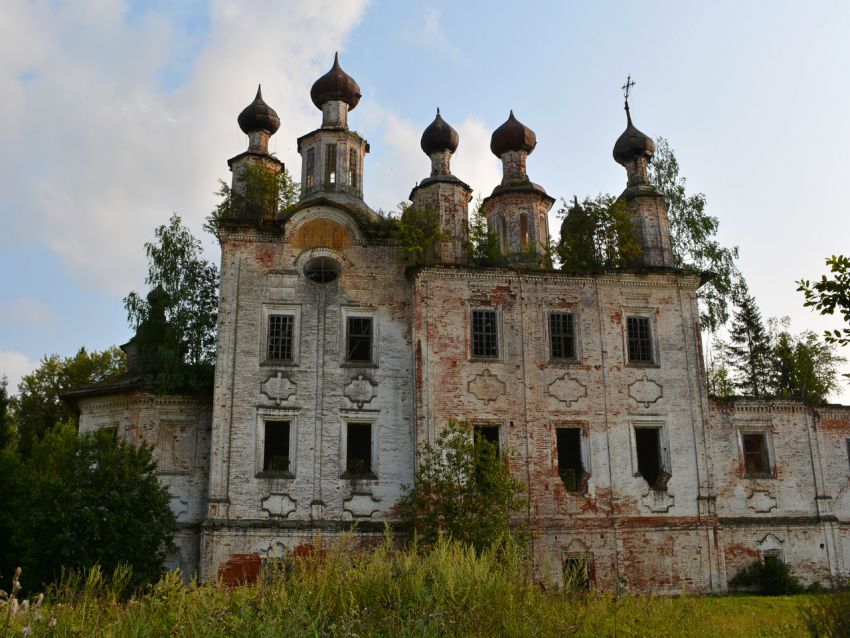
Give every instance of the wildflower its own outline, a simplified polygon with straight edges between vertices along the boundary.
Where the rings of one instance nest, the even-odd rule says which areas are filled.
[[[44,594],[40,593],[36,600],[35,605],[34,605],[36,608],[41,606],[43,602],[44,598]]]
[[[24,636],[28,636],[31,632],[31,628],[28,624],[27,626],[23,627],[21,631],[21,635]]]
[[[54,616],[53,616],[48,624],[48,627],[52,628],[56,626],[57,622],[57,618]]]
[[[28,610],[30,606],[30,603],[28,599],[24,599],[20,606],[20,610],[23,612],[29,611]]]
[[[40,612],[36,612],[34,619],[37,622],[41,622],[43,619],[43,617],[41,613]]]
[[[12,616],[16,615],[16,614],[18,610],[18,602],[16,598],[11,598],[10,603],[10,612]]]

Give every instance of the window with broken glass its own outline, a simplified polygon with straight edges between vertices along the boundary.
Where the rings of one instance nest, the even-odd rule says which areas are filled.
[[[576,354],[575,349],[574,326],[573,314],[568,313],[551,313],[549,316],[550,340],[550,355],[552,359],[558,359],[565,360],[574,359]]]
[[[294,322],[294,316],[290,315],[281,315],[277,314],[268,316],[267,353],[267,359],[275,361],[293,361]]]
[[[745,432],[741,434],[741,439],[744,461],[744,469],[745,477],[752,478],[767,478],[772,476],[769,458],[767,442],[767,437],[765,432]]]
[[[632,363],[645,364],[654,362],[650,321],[649,317],[637,316],[627,317],[628,362]]]
[[[582,457],[581,438],[581,427],[556,427],[556,440],[558,473],[566,489],[571,492],[586,492],[588,474],[585,470]]]
[[[495,310],[482,310],[472,310],[472,356],[475,358],[498,358],[499,354],[498,341],[497,314]]]
[[[651,488],[662,491],[666,489],[670,475],[665,468],[662,453],[661,427],[635,427],[635,442],[638,472],[646,481]]]

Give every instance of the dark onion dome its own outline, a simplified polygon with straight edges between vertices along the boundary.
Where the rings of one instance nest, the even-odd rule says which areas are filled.
[[[640,131],[633,125],[627,103],[625,108],[627,115],[627,126],[625,130],[617,140],[613,149],[613,157],[617,163],[624,165],[630,161],[643,156],[651,160],[655,150],[655,143],[651,138]]]
[[[255,100],[245,108],[238,116],[238,124],[242,131],[246,134],[262,130],[267,132],[269,135],[273,135],[280,127],[280,120],[276,112],[268,105],[263,100],[259,84]]]
[[[524,151],[531,154],[536,145],[536,135],[532,130],[517,120],[511,110],[508,120],[494,131],[491,138],[490,149],[497,157],[501,157],[502,153],[513,151]]]
[[[338,53],[335,53],[334,63],[331,69],[314,83],[310,92],[311,98],[315,106],[320,109],[329,101],[338,100],[347,103],[351,111],[356,107],[361,97],[360,88],[356,82],[339,66]]]
[[[438,107],[436,116],[434,120],[424,131],[421,138],[421,147],[425,154],[429,156],[435,152],[448,151],[453,154],[456,150],[459,142],[459,137],[457,131],[447,123],[441,116],[439,108]]]

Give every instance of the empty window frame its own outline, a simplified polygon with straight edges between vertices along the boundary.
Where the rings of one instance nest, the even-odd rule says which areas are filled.
[[[584,555],[571,555],[564,558],[563,575],[563,581],[565,589],[571,590],[590,589],[590,560],[588,556]]]
[[[295,316],[287,314],[272,314],[268,316],[267,349],[267,359],[277,361],[291,361],[295,358],[293,356],[294,344],[294,330]]]
[[[573,315],[569,313],[550,313],[549,318],[550,353],[551,359],[575,359],[576,355],[574,319]]]
[[[527,250],[529,246],[528,214],[522,213],[520,216],[520,233],[521,247],[523,250]]]
[[[768,448],[767,433],[763,432],[741,432],[741,442],[744,464],[744,476],[750,478],[767,477],[771,477],[772,473]]]
[[[848,465],[850,465],[850,438],[847,438],[845,442],[846,442],[846,448],[848,461]]]
[[[305,188],[308,190],[313,188],[315,180],[315,148],[311,148],[306,151],[305,172]]]
[[[489,444],[494,446],[496,455],[498,458],[500,451],[500,427],[497,425],[481,424],[477,424],[473,426],[473,440],[475,445],[479,445],[482,440]]]
[[[290,444],[291,421],[264,421],[263,468],[263,472],[278,473],[290,473],[291,469]]]
[[[582,457],[582,446],[581,427],[558,427],[555,429],[556,439],[558,473],[567,490],[573,492],[582,492],[586,490],[586,473]]]
[[[325,170],[325,185],[332,185],[336,183],[337,159],[337,144],[327,144],[325,147],[325,157],[326,161]]]
[[[472,357],[477,358],[498,358],[499,354],[498,339],[497,314],[495,310],[481,309],[472,311],[471,323]]]
[[[628,316],[627,323],[628,359],[629,363],[654,363],[652,343],[651,325],[649,317],[639,316]]]
[[[372,423],[363,423],[351,422],[346,424],[346,445],[345,474],[350,477],[367,476],[373,476],[372,461]]]
[[[666,481],[669,476],[665,471],[662,457],[661,436],[661,427],[635,427],[635,448],[638,472],[653,489],[666,489]]]
[[[508,237],[507,226],[505,218],[502,214],[498,217],[499,227],[498,231],[499,239],[499,244],[500,250],[503,255],[508,253]]]
[[[357,188],[358,184],[357,159],[357,150],[353,148],[349,150],[349,160],[348,164],[349,174],[349,183],[353,188]]]
[[[346,362],[361,363],[371,363],[373,360],[372,350],[373,344],[373,321],[372,317],[357,316],[347,316],[346,319],[345,358]]]

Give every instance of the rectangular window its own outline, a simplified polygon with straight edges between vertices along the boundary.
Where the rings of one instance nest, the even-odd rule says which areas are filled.
[[[572,556],[564,558],[564,589],[571,590],[590,589],[589,566],[589,559],[585,556]]]
[[[326,147],[326,159],[325,182],[326,185],[336,184],[337,144],[328,144]]]
[[[582,459],[581,446],[581,429],[576,427],[558,427],[556,431],[557,458],[559,475],[567,490],[573,492],[585,490],[584,479],[585,472]]]
[[[305,188],[310,189],[314,186],[315,172],[315,148],[311,148],[307,150],[305,176]]]
[[[293,353],[294,315],[269,315],[268,321],[267,358],[270,360],[293,361]]]
[[[354,317],[350,316],[346,318],[346,361],[351,362],[372,362],[372,317]]]
[[[647,317],[633,316],[627,318],[628,348],[628,357],[630,363],[653,363],[653,357],[651,341],[650,319]]]
[[[846,445],[848,460],[848,464],[850,464],[850,438],[849,438],[847,439],[846,440]]]
[[[500,452],[500,429],[498,425],[474,425],[473,428],[474,443],[477,445],[480,441],[485,441],[495,447],[496,456],[498,457]]]
[[[486,358],[498,358],[498,342],[497,315],[495,310],[472,310],[472,356]]]
[[[660,437],[660,428],[648,427],[635,427],[635,439],[638,468],[639,473],[651,487],[658,488],[662,474],[662,469]]]
[[[549,315],[550,341],[550,354],[552,359],[575,359],[575,347],[573,315],[566,313],[553,313]]]
[[[264,425],[265,429],[264,438],[263,471],[268,472],[290,472],[290,421],[266,421]]]
[[[527,250],[529,246],[528,219],[528,215],[524,213],[520,215],[520,232],[521,246],[523,250]]]
[[[749,433],[742,433],[741,438],[744,460],[745,477],[767,477],[771,476],[771,471],[768,453],[766,434],[763,432],[753,432]]]
[[[372,475],[372,425],[368,423],[347,423],[346,453],[346,474],[352,476]]]
[[[357,185],[357,149],[350,149],[349,156],[349,184],[356,189]]]

